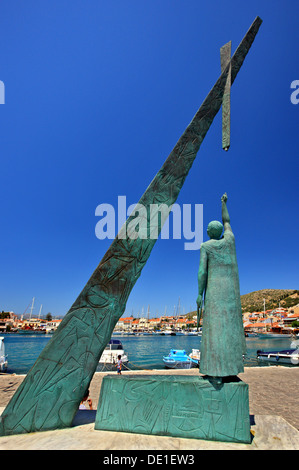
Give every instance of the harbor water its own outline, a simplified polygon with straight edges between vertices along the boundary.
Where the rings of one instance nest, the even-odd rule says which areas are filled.
[[[125,352],[128,356],[129,360],[128,368],[132,370],[149,369],[164,369],[163,356],[168,355],[171,349],[185,349],[188,355],[192,352],[192,349],[200,349],[201,336],[169,336],[153,335],[137,336],[113,335],[113,339],[118,339],[122,342]],[[51,335],[46,334],[32,335],[23,335],[15,333],[1,334],[4,338],[5,352],[8,356],[8,366],[7,373],[24,374],[26,375],[35,362],[42,350],[51,339]],[[290,348],[292,338],[270,338],[246,337],[247,353],[244,359],[244,367],[250,367],[274,365],[258,361],[256,355],[257,350],[281,350]]]

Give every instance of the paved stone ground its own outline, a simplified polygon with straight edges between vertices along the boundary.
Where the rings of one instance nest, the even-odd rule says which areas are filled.
[[[299,429],[299,368],[297,368],[275,366],[271,367],[266,367],[246,368],[244,373],[238,376],[249,385],[249,402],[250,414],[263,415],[277,415],[283,417],[286,421],[297,429]]]
[[[299,408],[298,404],[299,376],[299,367],[294,367],[270,366],[268,367],[259,367],[245,368],[245,372],[239,375],[240,379],[249,384],[249,406],[251,415],[276,415],[282,417],[290,424],[297,429],[299,429]],[[0,374],[0,407],[5,407],[16,390],[25,377],[24,375],[20,375]],[[94,375],[90,385],[90,393],[93,403],[93,408],[96,409],[98,401],[102,379],[104,375],[111,374],[111,372],[101,372]],[[171,370],[145,371],[125,371],[124,374],[183,374],[198,375],[198,369],[193,369],[186,371]]]
[[[299,450],[299,432],[282,418],[277,416],[255,415],[254,424],[251,425],[252,440],[250,444],[225,442],[152,435],[95,430],[94,425],[96,411],[84,410],[79,410],[71,427],[63,429],[0,437],[0,451],[29,450],[88,450],[107,451],[103,454],[99,453],[94,454],[97,467],[104,462],[103,455],[115,456],[114,451],[132,451],[135,456],[137,450],[137,468],[139,463],[144,469],[146,464],[153,465],[152,450],[159,451],[160,456],[167,450],[176,459],[177,451],[183,452],[188,459],[188,463],[202,464],[202,455],[196,451],[206,450]],[[213,464],[219,464],[223,466],[224,453],[221,453],[217,462],[217,455],[213,453]],[[19,463],[16,459],[20,456],[20,465],[24,464],[21,457],[24,461],[23,454],[13,453],[14,464]],[[119,465],[123,462],[115,461],[111,464]],[[135,468],[132,464],[125,463],[128,467]],[[163,458],[157,462],[164,465]],[[180,464],[175,459],[171,464]],[[126,452],[126,456],[130,456],[130,452]],[[90,455],[87,462],[90,464]],[[4,410],[0,408],[0,414]],[[118,452],[118,456],[123,454]],[[149,461],[147,456],[151,457]]]

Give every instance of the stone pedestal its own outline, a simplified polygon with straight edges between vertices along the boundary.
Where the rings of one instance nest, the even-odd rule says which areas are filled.
[[[108,375],[103,378],[99,402],[96,416],[95,429],[122,432],[202,439],[217,441],[251,443],[249,411],[248,385],[244,383],[237,377],[219,384],[210,378],[198,376],[160,375],[136,375],[124,376]]]

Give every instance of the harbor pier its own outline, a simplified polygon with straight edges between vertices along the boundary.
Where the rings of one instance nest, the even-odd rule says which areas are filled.
[[[52,450],[56,449],[115,450],[202,450],[206,449],[213,450],[299,450],[299,414],[297,393],[299,381],[299,368],[295,367],[267,366],[269,367],[246,367],[240,378],[249,385],[249,408],[251,424],[252,438],[251,444],[225,443],[193,439],[175,438],[164,436],[153,436],[125,433],[117,433],[109,431],[98,431],[94,429],[96,411],[103,377],[112,372],[101,372],[95,373],[90,385],[90,394],[93,404],[93,411],[79,412],[71,428],[12,436],[4,436],[0,438],[0,450],[37,449]],[[24,379],[26,375],[18,375],[0,374],[0,413],[4,408],[19,386]],[[122,374],[177,375],[199,375],[198,369],[184,370],[126,371]]]

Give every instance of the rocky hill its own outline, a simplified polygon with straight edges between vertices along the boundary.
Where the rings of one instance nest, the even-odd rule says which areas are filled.
[[[260,312],[264,310],[264,298],[265,300],[265,310],[271,310],[279,307],[288,308],[293,306],[299,304],[299,290],[289,289],[262,289],[264,290],[255,291],[241,296],[241,304],[243,313],[248,312]],[[187,314],[187,318],[192,319],[197,313],[196,311],[192,311]]]
[[[289,289],[262,289],[264,290],[255,291],[241,296],[242,312],[264,311],[264,298],[265,300],[265,309],[268,310],[280,307],[279,306],[279,302],[281,307],[288,308],[293,306],[299,303],[299,290]]]

